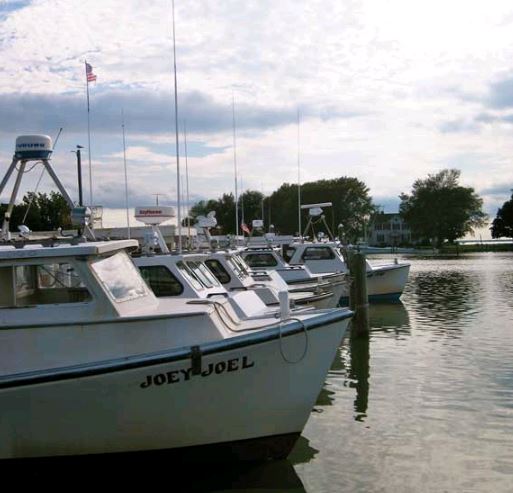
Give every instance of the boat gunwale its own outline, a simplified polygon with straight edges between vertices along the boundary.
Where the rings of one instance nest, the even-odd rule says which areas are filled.
[[[340,308],[321,310],[324,312],[313,318],[299,321],[294,317],[267,327],[256,329],[257,332],[247,333],[225,339],[187,347],[156,352],[144,355],[136,355],[116,358],[99,362],[85,363],[78,365],[41,370],[0,376],[0,390],[10,389],[48,383],[95,376],[160,365],[185,360],[189,360],[196,356],[199,350],[202,356],[208,356],[245,347],[253,346],[274,340],[292,336],[304,331],[308,331],[350,318],[354,315],[351,310]],[[286,325],[281,324],[288,321]]]

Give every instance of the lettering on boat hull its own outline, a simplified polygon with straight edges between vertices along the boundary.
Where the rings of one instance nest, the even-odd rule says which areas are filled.
[[[145,380],[139,386],[144,389],[154,386],[159,386],[172,384],[189,381],[193,376],[192,367],[176,370],[149,375],[147,375]],[[255,362],[249,360],[248,356],[244,356],[209,364],[197,377],[208,377],[215,374],[245,370],[255,366]]]

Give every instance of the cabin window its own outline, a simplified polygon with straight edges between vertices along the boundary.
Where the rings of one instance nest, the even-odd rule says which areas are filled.
[[[146,285],[139,272],[125,252],[119,252],[111,256],[92,262],[91,267],[114,300],[118,302],[123,302],[147,296],[148,292]]]
[[[193,271],[183,262],[179,261],[176,265],[183,277],[189,282],[191,286],[198,290],[202,290],[204,287],[200,280],[197,277]]]
[[[223,284],[229,283],[231,279],[229,274],[224,267],[218,260],[214,259],[209,259],[204,262],[217,279]]]
[[[254,253],[252,254],[247,254],[244,259],[249,266],[253,268],[266,267],[274,267],[278,265],[277,261],[273,255],[269,253]]]
[[[335,258],[335,254],[330,247],[309,247],[305,249],[305,250],[302,256],[303,260],[329,260]]]
[[[61,262],[59,263],[52,263],[12,266],[0,268],[0,280],[2,287],[0,298],[0,306],[21,307],[50,304],[72,303],[89,301],[91,297],[90,293],[71,264]]]
[[[187,261],[186,263],[187,265],[207,288],[211,288],[215,286],[219,286],[219,283],[213,274],[208,269],[203,262],[195,261]]]
[[[141,266],[139,268],[143,278],[157,297],[178,296],[183,293],[184,289],[182,285],[169,269],[164,266]]]

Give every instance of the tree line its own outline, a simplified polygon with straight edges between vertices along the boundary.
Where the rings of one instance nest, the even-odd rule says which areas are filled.
[[[69,205],[60,193],[51,191],[50,194],[29,192],[24,196],[20,204],[14,205],[10,221],[10,231],[18,231],[18,226],[25,225],[32,231],[53,231],[60,227],[64,229],[72,228]],[[0,204],[0,219],[2,222],[7,209],[7,204]]]
[[[336,236],[341,229],[348,238],[356,238],[361,234],[365,219],[370,217],[376,210],[369,195],[369,189],[365,184],[356,178],[343,177],[335,179],[318,181],[306,183],[301,186],[301,204],[309,204],[331,202],[332,206],[324,210],[326,225],[319,225],[318,231],[328,234],[327,227]],[[254,219],[263,219],[267,229],[271,224],[277,234],[298,234],[299,225],[298,208],[298,186],[294,184],[284,183],[268,197],[264,197],[261,192],[250,190],[243,193],[238,199],[239,219],[250,227]],[[233,194],[229,193],[216,200],[212,199],[207,201],[203,200],[195,204],[190,211],[190,216],[193,220],[199,215],[204,215],[210,211],[215,211],[219,227],[217,232],[225,234],[235,234],[236,230],[235,211],[235,199]],[[308,221],[308,210],[301,210],[301,217],[303,231]]]
[[[441,245],[445,241],[452,242],[486,223],[487,215],[482,211],[483,202],[472,187],[465,187],[460,184],[460,170],[447,169],[415,181],[410,192],[401,194],[399,212],[417,239]],[[301,204],[332,202],[332,206],[324,209],[325,223],[316,224],[316,232],[331,233],[353,243],[364,236],[364,229],[379,212],[377,205],[373,204],[368,187],[357,178],[344,176],[340,178],[303,183],[301,187]],[[266,232],[272,224],[276,233],[297,235],[299,231],[298,204],[298,184],[284,183],[269,196],[265,197],[260,191],[246,190],[238,199],[239,217],[239,226],[244,222],[251,228],[253,219],[264,219]],[[70,210],[64,198],[58,192],[40,193],[29,192],[23,198],[22,202],[14,207],[10,223],[10,231],[16,231],[19,225],[24,224],[34,231],[51,231],[60,227],[66,229],[71,227]],[[198,215],[204,215],[215,210],[218,223],[217,234],[234,234],[236,229],[235,216],[235,200],[233,194],[225,193],[218,199],[201,200],[190,209],[189,216],[193,225]],[[513,237],[513,192],[511,198],[499,209],[490,229],[493,238]],[[301,210],[301,220],[303,232],[308,220],[308,210]],[[0,204],[0,221],[7,210],[7,204]]]
[[[418,242],[440,246],[446,241],[451,243],[486,224],[487,216],[482,209],[483,201],[472,187],[466,187],[460,184],[461,171],[454,169],[446,169],[415,181],[410,192],[400,194],[399,212]],[[372,223],[379,209],[370,196],[368,187],[362,181],[352,177],[343,177],[335,179],[322,180],[306,183],[301,186],[301,204],[332,202],[333,206],[324,210],[327,225],[335,235],[342,235],[345,240],[353,243],[363,236],[365,226]],[[256,191],[246,191],[238,199],[239,218],[249,225],[253,219],[264,219],[267,229],[272,224],[277,234],[297,234],[299,222],[298,213],[298,185],[285,183],[267,197]],[[190,211],[191,219],[215,210],[219,226],[216,233],[235,234],[235,202],[233,194],[224,194],[221,198],[197,202]],[[512,199],[504,204],[490,228],[494,238],[502,236],[513,237],[513,194]],[[301,219],[304,229],[308,216],[308,211],[302,210]],[[319,225],[318,231],[328,234],[325,225]]]

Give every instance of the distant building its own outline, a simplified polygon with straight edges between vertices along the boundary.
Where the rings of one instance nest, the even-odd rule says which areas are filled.
[[[368,244],[371,246],[389,246],[408,245],[416,242],[412,237],[411,231],[409,227],[401,217],[399,213],[379,213],[373,217],[370,224],[368,234]]]

